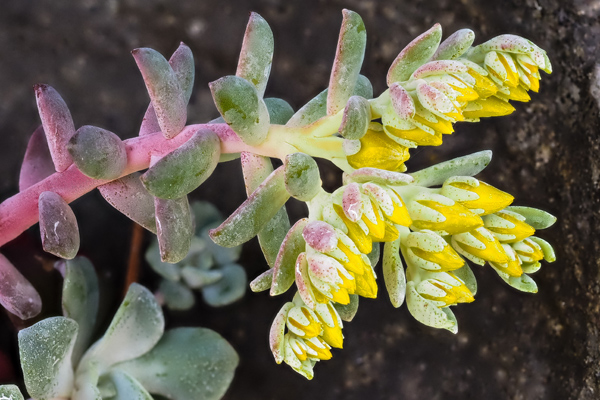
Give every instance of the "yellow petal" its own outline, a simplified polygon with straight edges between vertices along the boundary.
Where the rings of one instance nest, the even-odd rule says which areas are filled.
[[[413,142],[419,146],[438,146],[442,144],[442,134],[436,131],[435,135],[416,127],[412,129],[407,130],[403,130],[397,129],[391,126],[385,126],[384,128],[387,133],[393,136],[403,139],[409,140]]]
[[[479,186],[472,186],[465,182],[452,182],[450,185],[460,189],[470,191],[477,194],[479,198],[475,200],[465,201],[460,201],[461,204],[470,209],[481,209],[485,211],[478,215],[487,215],[502,210],[511,204],[514,199],[514,197],[508,193],[502,191],[486,183],[479,181]]]
[[[492,96],[487,98],[474,101],[467,105],[467,109],[471,103],[475,106],[472,111],[463,110],[463,115],[467,118],[473,118],[492,117],[510,115],[515,109],[511,104],[496,97]]]
[[[378,289],[374,274],[372,268],[368,265],[363,275],[359,275],[355,276],[356,284],[356,294],[363,297],[370,298],[376,298]]]
[[[434,122],[429,121],[418,114],[414,114],[413,120],[421,124],[429,127],[437,132],[444,134],[451,134],[454,130],[451,122],[444,120],[440,118],[437,118],[438,122],[434,123]]]
[[[464,265],[464,261],[456,252],[456,251],[449,246],[445,246],[443,250],[439,252],[431,252],[423,250],[417,247],[410,247],[411,251],[417,256],[427,261],[437,264],[441,267],[440,272],[455,270],[462,267]]]
[[[336,204],[333,204],[334,209],[338,215],[343,221],[348,229],[348,236],[355,244],[360,252],[364,254],[369,254],[372,250],[372,241],[371,237],[364,233],[361,227],[347,218],[344,213],[342,207]]]
[[[352,167],[357,169],[365,167],[370,167],[393,171],[405,171],[404,162],[410,158],[408,148],[397,143],[386,135],[384,132],[378,132],[370,130],[360,139],[361,149],[355,154],[347,157],[348,162]]]
[[[479,216],[475,214],[459,203],[449,206],[437,202],[432,200],[417,200],[421,205],[428,207],[438,212],[444,216],[445,220],[441,222],[434,222],[422,220],[413,220],[413,225],[418,229],[427,229],[435,231],[443,231],[451,235],[470,231],[484,225],[483,222]]]
[[[343,348],[343,336],[341,327],[337,326],[333,327],[330,327],[323,323],[323,332],[321,336],[324,341],[330,346],[336,348]]]

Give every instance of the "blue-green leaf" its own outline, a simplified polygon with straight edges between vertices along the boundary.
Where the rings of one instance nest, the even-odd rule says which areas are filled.
[[[44,251],[66,259],[71,259],[75,257],[79,249],[80,241],[78,226],[76,218],[70,207],[64,199],[56,193],[49,191],[41,193],[38,200],[39,218],[39,222],[42,244]]]
[[[447,179],[453,176],[473,176],[479,173],[490,163],[492,156],[492,151],[485,150],[437,164],[419,171],[410,174],[414,179],[413,184],[427,187],[441,185]]]
[[[15,385],[10,384],[8,385],[1,385],[0,388],[0,399],[9,400],[24,400],[23,396],[19,388]]]
[[[274,41],[273,34],[267,22],[257,13],[251,11],[244,37],[237,68],[236,75],[245,79],[256,87],[259,97],[263,96],[270,72],[274,49]]]
[[[223,275],[221,279],[214,283],[203,288],[202,293],[205,302],[214,307],[224,306],[239,300],[244,294],[246,289],[247,279],[245,270],[240,266],[236,264],[229,264],[220,269]]]
[[[128,374],[122,371],[117,370],[110,373],[110,378],[116,390],[116,395],[110,399],[112,400],[153,400],[153,398],[139,382]]]

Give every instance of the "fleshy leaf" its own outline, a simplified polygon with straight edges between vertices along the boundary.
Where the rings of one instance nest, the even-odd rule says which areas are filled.
[[[538,289],[537,285],[534,280],[525,273],[518,277],[510,276],[503,272],[498,269],[494,268],[499,276],[509,285],[514,288],[520,291],[524,292],[533,293],[537,293]]]
[[[193,399],[216,400],[222,397],[230,384],[239,361],[237,354],[228,342],[215,332],[204,328],[178,328],[166,332],[158,344],[148,353],[141,357],[116,366],[138,380],[148,392],[160,395],[173,400],[186,400]]]
[[[161,337],[164,331],[164,318],[160,307],[149,290],[134,282],[130,287],[105,334],[85,355],[81,363],[90,362],[97,362],[104,367],[108,367],[118,363],[139,357],[153,348]]]
[[[474,297],[477,292],[478,285],[474,274],[471,269],[467,263],[465,263],[464,266],[456,270],[452,271],[453,274],[465,283],[465,285],[469,290]]]
[[[217,244],[224,247],[233,247],[246,242],[258,234],[269,221],[270,221],[289,198],[290,196],[285,187],[284,178],[284,167],[281,166],[270,174],[266,180],[256,189],[240,207],[235,211],[217,228],[210,230],[210,237]]]
[[[353,93],[353,95],[360,96],[366,99],[373,99],[373,89],[372,85],[370,81],[366,76],[359,74],[356,83]]]
[[[155,196],[166,199],[175,199],[183,197],[198,187],[211,175],[219,161],[220,151],[220,140],[217,134],[207,129],[201,129],[193,134],[191,138],[178,148],[164,156],[149,168],[147,172],[142,175],[141,179],[148,191]]]
[[[193,201],[191,204],[191,208],[194,216],[196,229],[195,231],[196,235],[200,235],[208,226],[212,226],[216,223],[219,223],[223,221],[223,216],[215,206],[215,205],[209,202],[205,201]]]
[[[80,241],[79,232],[76,218],[73,212],[65,200],[59,195],[53,192],[47,191],[40,194],[38,202],[39,208],[39,222],[42,244],[44,251],[66,259],[71,259],[76,256],[79,249]]]
[[[545,229],[551,226],[556,222],[557,218],[551,214],[542,210],[530,207],[516,206],[508,206],[506,210],[515,212],[525,217],[526,218],[525,222],[530,225],[536,230],[541,229]]]
[[[8,385],[1,385],[0,388],[0,399],[9,400],[24,400],[24,398],[20,390],[16,385],[10,384]]]
[[[292,302],[287,302],[281,309],[275,317],[270,329],[269,340],[270,348],[277,364],[281,364],[284,360],[284,354],[285,338],[284,334],[286,326],[288,312],[295,306]]]
[[[273,124],[285,125],[290,119],[294,115],[294,111],[290,104],[284,100],[279,98],[265,98],[264,101],[268,111],[270,119],[270,123]]]
[[[39,182],[54,173],[54,164],[48,146],[46,137],[42,125],[34,131],[29,141],[24,158],[21,166],[19,182],[19,191],[23,191],[29,187]]]
[[[305,241],[302,234],[309,219],[303,218],[296,222],[288,232],[283,241],[278,253],[275,264],[273,268],[273,280],[270,292],[270,296],[275,296],[285,292],[293,285],[295,278],[295,266],[298,255],[305,250]]]
[[[443,309],[438,308],[433,302],[422,297],[417,291],[413,282],[409,281],[407,285],[406,299],[408,308],[414,318],[425,325],[437,328],[442,328],[452,330],[456,325],[456,320],[454,319]]]
[[[355,140],[361,139],[367,131],[371,118],[370,107],[369,103],[365,98],[358,96],[351,96],[345,107],[342,122],[339,131],[340,135],[346,139]]]
[[[369,260],[372,267],[375,268],[380,259],[381,253],[380,243],[373,243],[371,252],[367,254],[367,256]]]
[[[193,222],[187,197],[186,195],[178,199],[165,199],[155,198],[155,207],[157,234],[161,258],[162,262],[176,263],[182,260],[187,254],[190,248],[192,237],[194,233]]]
[[[195,69],[193,55],[189,47],[182,42],[176,51],[174,52],[169,60],[169,64],[175,73],[180,87],[183,91],[186,105],[190,98],[193,88],[195,73]],[[162,130],[161,129],[153,106],[151,102],[146,112],[141,126],[139,135],[142,136],[146,134],[157,132]]]
[[[98,187],[98,189],[106,201],[126,216],[151,232],[156,233],[156,228],[154,204],[154,197],[149,193],[140,180],[141,174],[136,172],[105,184]]]
[[[236,75],[245,79],[256,87],[259,97],[263,97],[270,72],[274,49],[274,41],[273,34],[267,22],[257,13],[251,11],[248,23],[246,28],[237,68]]]
[[[410,175],[397,172],[378,169],[376,168],[365,167],[356,170],[347,175],[347,179],[354,182],[361,183],[369,182],[378,183],[395,186],[398,185],[406,185],[413,182],[414,178]]]
[[[432,60],[452,60],[456,59],[465,53],[471,46],[475,38],[475,35],[473,31],[469,29],[460,29],[454,33],[441,43],[434,55],[432,56]]]
[[[250,287],[253,292],[261,292],[270,289],[272,284],[274,269],[269,269],[258,276],[250,283]]]
[[[214,307],[224,306],[232,303],[240,299],[245,293],[247,281],[245,270],[240,266],[236,264],[229,264],[220,269],[223,275],[221,279],[214,283],[203,288],[202,293],[205,302]]]
[[[41,321],[30,327],[20,331],[18,335],[20,358],[26,387],[28,392],[33,398],[41,400],[59,398],[68,398],[71,393],[73,382],[73,369],[71,357],[78,331],[77,323],[69,318],[61,317],[52,317]]]
[[[392,64],[387,75],[387,82],[388,86],[395,82],[399,82],[408,80],[413,72],[420,66],[429,60],[437,50],[441,40],[442,34],[441,25],[436,23],[433,27],[416,38],[407,45],[399,54]]]
[[[194,295],[188,287],[178,282],[169,280],[163,279],[159,286],[159,291],[164,298],[167,307],[172,310],[188,310],[194,305],[195,301]]]
[[[285,207],[281,207],[270,221],[262,228],[258,234],[259,243],[262,251],[269,266],[273,266],[282,242],[290,226],[289,218]],[[269,158],[246,152],[241,153],[241,160],[247,194],[251,195],[269,175],[273,170],[272,164]]]
[[[198,267],[186,266],[181,271],[182,278],[189,287],[195,289],[201,288],[214,283],[221,279],[223,275],[221,271],[217,270],[204,270]]]
[[[110,378],[116,391],[115,396],[111,397],[111,400],[153,400],[153,398],[137,380],[126,373],[122,371],[117,370],[110,373]]]
[[[384,243],[383,264],[383,274],[385,283],[392,305],[397,308],[401,306],[404,301],[406,292],[406,278],[399,252],[400,242],[400,238],[395,241]]]
[[[71,165],[73,161],[67,149],[67,144],[71,138],[75,133],[75,129],[71,114],[65,102],[55,89],[48,85],[39,84],[34,86],[39,114],[41,118],[44,131],[46,135],[48,145],[56,171],[61,172]]]
[[[78,257],[70,261],[59,262],[56,268],[60,270],[64,277],[62,296],[62,305],[63,315],[77,322],[79,329],[79,333],[73,351],[72,360],[74,365],[77,365],[84,351],[89,347],[91,338],[94,331],[98,309],[99,300],[98,279],[92,263],[86,257]]]
[[[447,179],[453,176],[474,176],[483,170],[490,163],[492,156],[492,151],[485,150],[437,164],[419,171],[410,174],[414,179],[414,184],[427,187],[441,185]]]
[[[531,236],[529,239],[533,241],[538,244],[541,248],[544,255],[544,260],[548,262],[552,262],[556,261],[556,256],[553,248],[548,242],[543,239],[539,238],[540,237]]]
[[[150,97],[151,102],[157,117],[158,123],[164,136],[168,139],[172,138],[178,135],[184,127],[187,119],[186,100],[186,90],[181,87],[177,75],[169,63],[161,54],[154,50],[149,48],[139,48],[133,50],[132,54],[140,70]]]
[[[359,304],[359,296],[354,294],[350,295],[349,294],[350,300],[349,304],[343,305],[338,303],[334,303],[334,306],[339,315],[342,320],[348,322],[352,321],[357,312]]]
[[[125,168],[127,163],[127,154],[125,145],[117,135],[107,130],[93,126],[87,125],[78,129],[68,143],[68,150],[78,168],[87,176],[96,179],[114,179],[119,177]]]
[[[309,125],[321,118],[327,115],[327,104],[328,90],[325,89],[302,107],[290,118],[286,124],[286,126],[295,127],[300,127]]]
[[[14,267],[7,258],[0,254],[0,304],[9,312],[24,320],[31,318],[39,314],[41,310],[41,299],[38,293],[28,280]]]
[[[263,142],[266,138],[268,133],[270,120],[268,111],[265,103],[259,95],[255,87],[249,82],[242,78],[235,76],[227,76],[210,83],[209,85],[215,105],[226,122],[247,145],[257,145]]]
[[[366,44],[366,31],[365,26],[360,16],[351,10],[343,9],[343,19],[338,41],[336,53],[330,77],[327,98],[327,115],[334,115],[338,112],[343,109],[346,103],[354,91],[364,57]]]
[[[321,188],[321,183],[318,166],[312,157],[303,153],[294,153],[286,156],[284,163],[284,173],[285,187],[289,194],[295,198],[302,201],[308,201],[315,197]]]
[[[180,279],[180,266],[176,264],[165,262],[162,261],[158,241],[153,241],[146,252],[145,258],[153,270],[165,279],[169,280],[176,281]]]

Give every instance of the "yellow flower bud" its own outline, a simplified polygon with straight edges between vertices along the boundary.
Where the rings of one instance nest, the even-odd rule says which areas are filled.
[[[499,190],[492,186],[471,177],[460,177],[456,176],[448,179],[444,183],[441,192],[441,194],[460,203],[478,215],[487,215],[501,210],[510,205],[514,199],[512,195]]]
[[[416,287],[417,292],[424,298],[433,301],[439,308],[454,305],[461,303],[466,303],[473,302],[474,298],[472,293],[466,286],[463,281],[450,272],[440,272],[427,274],[427,278],[422,280]]]
[[[490,231],[503,243],[515,243],[535,234],[535,229],[525,222],[525,217],[517,213],[508,210],[504,210],[493,214],[491,214],[484,217],[484,223],[486,228]]]
[[[477,228],[483,225],[481,218],[460,204],[444,196],[437,194],[425,192],[420,192],[408,205],[408,209],[413,222],[413,226],[417,229],[427,229],[443,235],[467,232]]]
[[[411,263],[421,268],[428,270],[441,272],[454,270],[460,268],[464,265],[464,261],[456,252],[442,237],[431,231],[425,230],[419,232],[411,232],[402,243],[406,248],[406,255]]]
[[[455,235],[452,236],[452,243],[454,247],[458,252],[477,264],[483,265],[486,261],[500,263],[505,263],[510,260],[497,238],[484,227],[480,227],[472,231]]]
[[[370,130],[360,139],[361,148],[357,153],[347,156],[348,163],[354,168],[372,167],[385,170],[404,172],[406,169],[404,162],[408,160],[410,156],[407,147],[400,145],[391,139],[382,131]]]

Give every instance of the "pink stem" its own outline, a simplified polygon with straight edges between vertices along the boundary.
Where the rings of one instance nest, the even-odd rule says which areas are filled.
[[[23,191],[9,198],[0,204],[0,246],[14,239],[31,226],[39,221],[38,198],[43,191],[52,191],[58,194],[69,203],[109,181],[94,179],[86,176],[73,164],[61,173],[57,172]],[[188,140],[193,133],[203,128],[207,128],[217,133],[221,140],[221,153],[239,153],[243,151],[252,151],[260,155],[261,151],[242,142],[240,138],[231,130],[227,124],[198,124],[185,127],[183,131],[173,139],[166,139],[161,132],[154,133],[125,140],[128,159],[127,165],[121,176],[125,176],[137,171],[148,168],[152,154],[162,156],[176,149]]]

